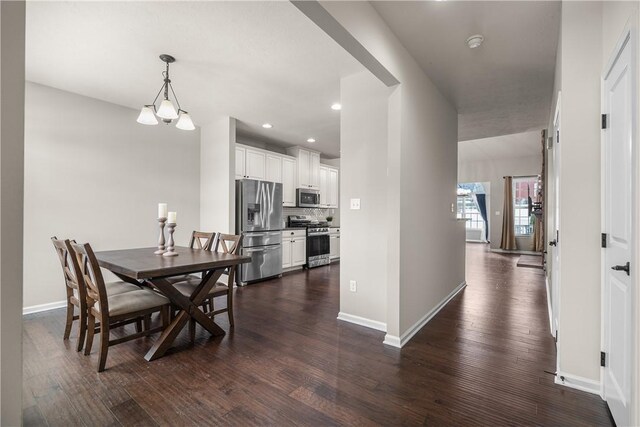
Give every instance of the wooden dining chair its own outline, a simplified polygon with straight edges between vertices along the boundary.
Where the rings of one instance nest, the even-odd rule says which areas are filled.
[[[230,326],[234,327],[233,304],[233,285],[237,266],[227,270],[224,274],[228,276],[227,283],[219,281],[214,285],[205,301],[206,314],[213,318],[215,315],[227,312],[229,320]],[[236,255],[240,252],[242,240],[242,235],[233,235],[218,233],[215,245],[212,249],[215,252],[226,253]],[[201,279],[195,280],[191,278],[184,281],[173,284],[183,295],[190,296],[199,284]],[[214,297],[227,296],[227,307],[216,310],[214,306]],[[195,329],[195,322],[191,320],[190,329],[191,340],[194,341]]]
[[[69,339],[70,334],[72,327],[74,321],[79,320],[79,330],[76,348],[77,351],[81,351],[84,345],[87,328],[87,300],[85,287],[80,285],[78,278],[79,267],[71,245],[75,241],[67,239],[63,240],[53,236],[51,240],[61,263],[65,285],[67,306],[66,323],[63,338],[65,340]],[[113,295],[142,289],[136,285],[124,282],[114,282],[106,284],[107,294]],[[141,329],[141,323],[137,322],[136,327]],[[74,314],[77,307],[78,314]]]
[[[115,295],[109,295],[98,262],[90,245],[73,243],[71,246],[76,255],[78,267],[78,284],[85,287],[87,298],[87,313],[88,317],[87,338],[84,355],[89,355],[91,351],[96,327],[96,318],[100,323],[100,350],[98,368],[99,373],[105,369],[108,347],[162,331],[169,323],[169,300],[163,296],[147,288],[141,288],[137,290]],[[145,321],[145,327],[133,334],[112,340],[110,338],[110,330],[114,328],[137,322],[142,318],[148,319],[151,313],[160,312],[162,320],[162,327],[151,328],[149,323]]]
[[[193,230],[189,243],[189,248],[194,249],[211,250],[216,245],[218,233],[212,232],[205,232]],[[196,279],[201,277],[198,275],[180,275],[182,276],[177,276],[165,278],[171,283],[175,283],[184,281],[190,278]]]

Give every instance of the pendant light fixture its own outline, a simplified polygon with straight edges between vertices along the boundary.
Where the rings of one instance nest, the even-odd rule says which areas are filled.
[[[194,130],[195,127],[187,111],[181,109],[179,102],[171,84],[169,73],[169,64],[175,62],[175,58],[171,55],[163,54],[159,57],[166,65],[166,69],[163,73],[164,81],[152,104],[144,105],[137,119],[137,122],[146,125],[156,125],[159,123],[157,117],[167,124],[172,123],[173,120],[177,119],[176,128],[183,130]],[[156,108],[156,102],[161,93],[163,98],[158,108]],[[170,92],[177,105],[177,110],[173,103],[169,98]]]

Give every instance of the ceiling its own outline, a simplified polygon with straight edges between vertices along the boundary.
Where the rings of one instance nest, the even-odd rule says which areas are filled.
[[[493,160],[533,156],[537,156],[542,157],[541,136],[539,131],[531,131],[531,132],[474,140],[463,141],[458,144],[458,159],[460,163],[476,161]]]
[[[560,23],[560,1],[502,1],[498,2],[476,1],[381,1],[371,3],[406,48],[445,96],[453,102],[459,113],[459,141],[517,133],[546,127],[552,98],[556,53]],[[481,47],[472,50],[467,47],[466,38],[480,33],[485,39]]]
[[[355,60],[289,2],[33,2],[27,2],[27,80],[136,109],[152,102],[162,83],[163,64],[157,57],[166,52],[178,58],[171,68],[172,83],[183,108],[191,114],[196,124],[205,124],[221,114],[238,118],[239,133],[250,134],[280,145],[305,145],[321,151],[326,157],[339,157],[339,112],[330,109],[331,104],[339,100],[340,78],[363,69]],[[267,121],[274,125],[268,131],[260,126]],[[317,142],[311,145],[305,141],[312,136]],[[132,111],[132,120],[136,120],[137,112]]]

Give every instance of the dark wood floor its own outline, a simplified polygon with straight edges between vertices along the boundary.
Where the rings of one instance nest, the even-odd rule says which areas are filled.
[[[149,363],[142,358],[153,339],[143,339],[110,348],[106,372],[96,374],[97,352],[88,357],[74,351],[73,342],[63,342],[64,312],[59,310],[24,317],[24,425],[310,425],[610,425],[601,398],[553,384],[553,377],[543,371],[555,371],[554,343],[549,334],[543,271],[516,267],[518,257],[488,253],[485,245],[468,245],[467,288],[448,305],[401,350],[382,345],[383,333],[335,320],[339,309],[339,264],[288,275],[284,278],[240,289],[236,293],[236,328],[222,338],[210,339],[200,329],[195,345],[189,346],[185,332],[179,339],[178,347],[162,359]],[[224,315],[216,321],[228,331]]]

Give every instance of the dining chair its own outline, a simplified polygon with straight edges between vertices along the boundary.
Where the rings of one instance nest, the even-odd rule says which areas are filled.
[[[218,233],[212,232],[205,232],[193,230],[189,243],[189,248],[194,249],[211,250],[216,245]],[[185,275],[170,277],[166,278],[166,280],[173,284],[174,283],[180,282],[190,279],[188,278],[196,279],[200,279],[202,276],[191,274],[193,275]]]
[[[58,256],[62,267],[65,285],[67,306],[66,323],[63,338],[65,340],[69,339],[70,334],[72,327],[74,321],[79,320],[79,331],[76,350],[81,351],[84,345],[87,328],[87,299],[85,287],[79,285],[78,275],[79,267],[71,245],[75,241],[67,239],[63,240],[53,236],[51,240]],[[142,289],[134,284],[123,282],[112,282],[106,284],[107,294],[114,295]],[[141,322],[137,322],[136,327],[141,328]],[[74,314],[77,307],[79,314]]]
[[[88,317],[87,338],[84,355],[89,355],[91,351],[96,327],[96,319],[100,320],[100,350],[98,366],[98,372],[104,371],[109,347],[161,331],[168,325],[169,317],[169,300],[163,296],[147,288],[143,288],[121,294],[109,295],[98,262],[90,245],[73,243],[71,246],[77,257],[79,284],[85,287],[87,298],[87,313]],[[133,334],[111,340],[109,330],[139,321],[140,317],[145,319],[143,330],[138,330]],[[162,326],[154,328],[150,328],[149,316],[156,312],[161,312]]]
[[[237,267],[229,269],[224,273],[228,278],[227,283],[219,281],[212,288],[206,300],[207,306],[206,314],[213,318],[215,315],[227,312],[229,320],[230,326],[234,328],[233,303],[233,286]],[[218,233],[213,251],[230,254],[237,255],[240,251],[243,236]],[[200,278],[191,278],[174,284],[176,289],[186,296],[190,296],[200,283]],[[214,297],[227,296],[227,303],[226,307],[215,310],[214,303]],[[190,329],[191,340],[194,341],[195,329],[195,322],[191,320]]]

